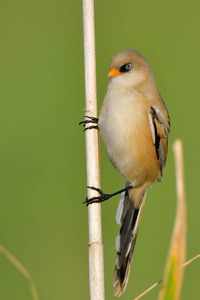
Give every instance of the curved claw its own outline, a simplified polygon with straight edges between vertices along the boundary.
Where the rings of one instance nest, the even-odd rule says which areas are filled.
[[[113,196],[108,194],[107,194],[103,194],[100,196],[98,196],[90,198],[87,197],[85,201],[81,203],[83,204],[87,204],[88,207],[89,204],[96,203],[100,203],[107,200]]]
[[[83,124],[84,128],[86,124],[90,123],[97,124],[97,125],[92,125],[84,129],[84,131],[88,130],[89,129],[99,129],[98,127],[98,118],[95,117],[85,116],[85,118],[89,118],[91,120],[86,120],[79,122],[79,125]]]
[[[94,190],[95,190],[101,194],[102,196],[104,194],[101,189],[93,186],[87,186],[87,188]]]
[[[97,203],[102,202],[102,199],[101,199],[104,194],[101,189],[97,188],[93,186],[87,186],[87,188],[94,190],[95,190],[101,195],[99,196],[95,196],[91,198],[89,198],[87,197],[85,201],[81,203],[84,204],[86,203],[87,205],[93,203]]]

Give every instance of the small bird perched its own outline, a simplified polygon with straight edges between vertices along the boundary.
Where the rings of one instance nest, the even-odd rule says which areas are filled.
[[[147,190],[156,180],[161,181],[166,161],[168,148],[168,134],[170,130],[170,120],[167,109],[156,87],[150,65],[142,55],[136,51],[130,50],[124,50],[115,54],[111,59],[110,66],[108,90],[104,99],[99,118],[98,126],[105,144],[110,161],[117,170],[126,180],[125,187],[120,200],[116,218],[117,223],[122,225],[116,240],[117,255],[113,282],[114,290],[114,296],[120,296],[125,290],[128,282],[134,249]],[[87,199],[85,203],[101,202],[119,193],[109,194],[104,194],[101,190],[97,189],[102,196]]]

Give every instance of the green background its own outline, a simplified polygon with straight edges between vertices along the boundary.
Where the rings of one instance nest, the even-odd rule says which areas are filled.
[[[85,144],[83,128],[78,126],[84,115],[84,72],[82,16],[82,2],[75,0],[37,0],[1,1],[0,20],[0,243],[10,251],[29,271],[33,277],[41,300],[89,299],[88,276],[88,231],[87,208],[80,203],[86,198]],[[118,51],[127,48],[138,50],[146,57],[152,67],[158,89],[166,103],[170,114],[172,127],[169,139],[169,153],[164,178],[161,184],[156,183],[148,192],[129,282],[126,292],[120,299],[132,299],[152,284],[162,278],[176,210],[176,193],[172,145],[175,139],[179,138],[183,140],[184,149],[188,228],[187,245],[187,260],[200,252],[199,215],[200,208],[199,193],[199,171],[200,167],[199,154],[200,70],[199,52],[200,4],[199,0],[182,1],[158,1],[154,0],[136,1],[107,0],[95,2],[98,103],[99,109],[106,91],[110,57]],[[115,258],[115,240],[118,230],[115,219],[119,196],[102,205],[103,239],[104,246],[106,299],[112,299],[112,281]],[[0,259],[0,300],[17,300],[32,299],[26,279],[1,254]],[[108,159],[101,138],[101,187],[106,192],[113,192],[123,187],[124,181],[111,165]],[[200,299],[199,281],[200,265],[197,261],[185,268],[184,284],[181,299]],[[160,286],[147,295],[143,299],[156,299]]]

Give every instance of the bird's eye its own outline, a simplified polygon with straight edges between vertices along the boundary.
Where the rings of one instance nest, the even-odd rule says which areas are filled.
[[[132,63],[129,63],[125,64],[121,67],[119,71],[121,72],[125,72],[123,73],[130,71],[132,67]]]
[[[132,68],[132,64],[130,63],[129,63],[125,65],[125,69],[128,70],[130,70]]]

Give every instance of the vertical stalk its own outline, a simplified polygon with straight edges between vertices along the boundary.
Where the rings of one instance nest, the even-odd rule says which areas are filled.
[[[104,282],[104,272],[103,253],[101,221],[101,204],[95,203],[88,206],[89,239],[89,273],[90,295],[90,300],[101,300],[105,299]],[[96,75],[95,41],[94,11],[94,0],[82,0],[83,8],[83,19],[84,41],[84,57],[85,79],[85,115],[88,116],[97,117]],[[87,185],[90,186],[100,187],[100,177],[99,154],[98,131],[99,130],[93,129],[85,131],[86,155],[87,181]],[[88,189],[88,197],[90,198],[97,195],[96,191]]]

